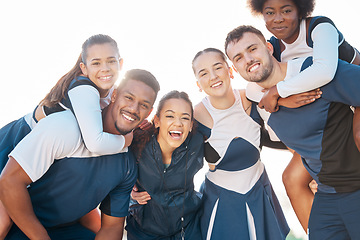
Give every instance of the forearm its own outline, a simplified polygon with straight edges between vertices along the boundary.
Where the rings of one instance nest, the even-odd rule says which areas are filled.
[[[31,239],[50,239],[45,228],[42,225],[37,218],[33,210],[30,197],[27,188],[27,184],[19,178],[13,178],[11,171],[6,171],[9,170],[5,167],[0,180],[0,199],[5,207],[7,212],[16,225]],[[14,165],[14,163],[10,161],[10,165]]]
[[[312,38],[314,43],[313,50],[313,64],[309,67],[305,69],[297,75],[280,82],[277,85],[278,94],[282,97],[286,97],[295,94],[312,90],[328,83],[333,79],[337,68],[338,58],[338,34],[336,29],[331,25],[327,23],[322,23],[317,26],[312,33]]]
[[[123,231],[125,219],[125,217],[113,217],[102,213],[101,218],[102,216],[102,226],[100,230],[97,234],[95,239],[98,240],[121,240],[123,237]]]

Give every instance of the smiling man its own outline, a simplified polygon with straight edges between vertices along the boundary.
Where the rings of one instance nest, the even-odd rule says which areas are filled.
[[[102,215],[102,226],[96,237],[98,239],[122,239],[124,218],[128,213],[129,196],[137,177],[137,171],[134,158],[131,152],[100,156],[88,151],[82,141],[77,122],[73,114],[68,110],[59,113],[55,113],[43,119],[16,147],[10,154],[9,160],[2,172],[0,179],[0,198],[10,216],[18,227],[13,226],[6,239],[94,239],[94,234],[80,225],[78,220],[100,204]],[[150,114],[159,89],[159,84],[152,74],[144,70],[135,69],[128,71],[119,86],[114,92],[110,104],[103,112],[104,131],[115,134],[125,134],[130,132]]]
[[[353,136],[353,113],[349,106],[360,106],[360,83],[359,79],[360,73],[360,67],[343,61],[339,60],[336,74],[332,81],[321,88],[323,96],[311,104],[294,109],[280,107],[278,112],[272,113],[267,122],[283,143],[300,154],[305,167],[318,184],[318,188],[313,204],[309,221],[309,239],[357,239],[360,235],[360,154],[355,144]],[[278,62],[272,55],[273,49],[271,44],[266,42],[264,37],[260,31],[250,26],[240,26],[229,33],[226,42],[226,52],[234,66],[244,79],[258,84],[261,88],[269,88],[281,81],[297,74],[301,71],[312,65],[312,58],[297,58],[286,63]],[[256,95],[260,98],[252,100],[257,101],[261,99],[261,91]]]

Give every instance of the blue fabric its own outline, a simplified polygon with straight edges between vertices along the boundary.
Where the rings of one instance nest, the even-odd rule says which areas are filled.
[[[147,191],[152,198],[146,205],[132,204],[130,208],[131,217],[126,228],[130,235],[136,236],[138,234],[146,233],[152,236],[157,236],[158,238],[175,236],[179,233],[182,227],[192,223],[195,219],[201,206],[201,195],[194,190],[193,179],[195,175],[203,166],[203,136],[196,132],[188,136],[184,143],[173,152],[170,166],[165,170],[163,166],[161,151],[159,144],[156,139],[156,136],[152,136],[142,152],[141,157],[138,161],[138,176],[137,185],[140,191]],[[184,217],[184,224],[181,223],[181,217]]]
[[[257,239],[268,240],[279,239],[285,239],[289,231],[289,229],[279,203],[268,178],[265,170],[259,180],[249,192],[245,194],[236,193],[217,186],[206,178],[203,188],[204,196],[203,195],[204,207],[203,214],[201,218],[201,225],[202,235],[206,236],[208,229],[211,214],[217,199],[218,203],[213,229],[211,235],[213,240],[221,239],[234,240],[241,239],[243,240],[250,239],[247,219],[246,204],[248,205],[251,212],[254,217],[255,226]]]
[[[96,157],[72,158],[67,158],[55,161],[43,177],[31,184],[28,189],[36,216],[45,227],[50,227],[75,221],[95,208],[101,203],[100,208],[105,214],[116,217],[124,217],[128,215],[129,196],[137,177],[137,171],[134,156],[130,153],[120,153],[113,155],[108,155]]]
[[[78,223],[76,223],[65,227],[49,228],[48,227],[47,231],[49,235],[52,240],[91,240],[95,239],[95,234]],[[29,238],[24,234],[21,231],[16,225],[13,225],[11,229],[5,239],[6,240],[29,240]]]
[[[359,219],[360,213],[360,190],[352,193],[331,194],[323,193],[316,193],[315,196],[309,220],[309,239],[312,240],[324,239],[331,240],[338,240],[359,239],[360,233],[360,223]]]
[[[22,118],[21,118],[10,123],[6,125],[2,128],[0,130],[0,173],[5,166],[8,160],[8,156],[9,154],[14,148],[31,130],[29,126],[26,122],[23,116]]]
[[[360,106],[360,83],[359,79],[360,73],[360,67],[341,60],[339,60],[337,71],[333,80],[329,83],[321,88],[323,93],[321,98],[311,104],[295,109],[289,109],[281,106],[279,111],[271,114],[268,123],[282,141],[290,148],[296,151],[303,157],[305,166],[313,178],[319,182],[318,190],[325,192],[348,192],[360,189],[360,154],[356,147],[352,133],[352,122],[353,114],[348,105],[356,106]],[[304,63],[303,69],[312,64],[311,58],[308,58]]]

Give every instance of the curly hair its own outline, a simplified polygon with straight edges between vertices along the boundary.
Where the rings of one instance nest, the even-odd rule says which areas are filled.
[[[135,129],[133,133],[133,141],[131,145],[131,148],[135,154],[138,161],[141,157],[141,154],[147,142],[149,142],[151,137],[158,134],[159,129],[154,127],[154,120],[153,118],[151,126],[149,129],[145,130],[138,128]],[[180,92],[176,90],[173,90],[163,96],[160,100],[157,109],[155,116],[160,117],[160,113],[162,110],[166,102],[171,99],[181,99],[188,103],[191,108],[191,121],[193,122],[194,117],[193,116],[193,108],[192,103],[187,93],[183,92]]]
[[[296,6],[298,10],[299,16],[302,19],[309,17],[312,13],[314,9],[315,5],[315,0],[291,0]],[[263,10],[264,3],[268,0],[247,0],[247,4],[250,9],[251,13],[254,15],[261,15]]]

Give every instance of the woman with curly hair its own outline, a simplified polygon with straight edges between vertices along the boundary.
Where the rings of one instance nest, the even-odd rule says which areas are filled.
[[[274,36],[270,40],[274,47],[274,57],[281,61],[287,61],[294,58],[313,56],[313,65],[300,73],[296,76],[285,81],[280,82],[275,86],[269,89],[261,99],[254,99],[251,95],[256,96],[249,91],[247,93],[250,98],[254,100],[260,101],[259,106],[264,108],[268,111],[273,112],[277,110],[278,106],[277,102],[279,97],[283,97],[317,88],[326,84],[332,80],[337,68],[338,58],[354,64],[360,65],[360,57],[358,51],[345,41],[344,37],[329,18],[323,16],[311,17],[315,4],[315,0],[248,0],[248,5],[254,15],[262,15],[265,21],[266,27]],[[312,179],[301,162],[301,156],[295,156],[290,162],[283,174],[283,181],[288,195],[294,210],[304,230],[307,231],[308,221],[314,196],[308,185]],[[356,133],[359,132],[360,127],[356,126],[356,119],[360,119],[359,111],[355,111],[354,120],[354,134],[358,149],[360,146],[360,139]],[[254,89],[248,86],[248,90]]]

